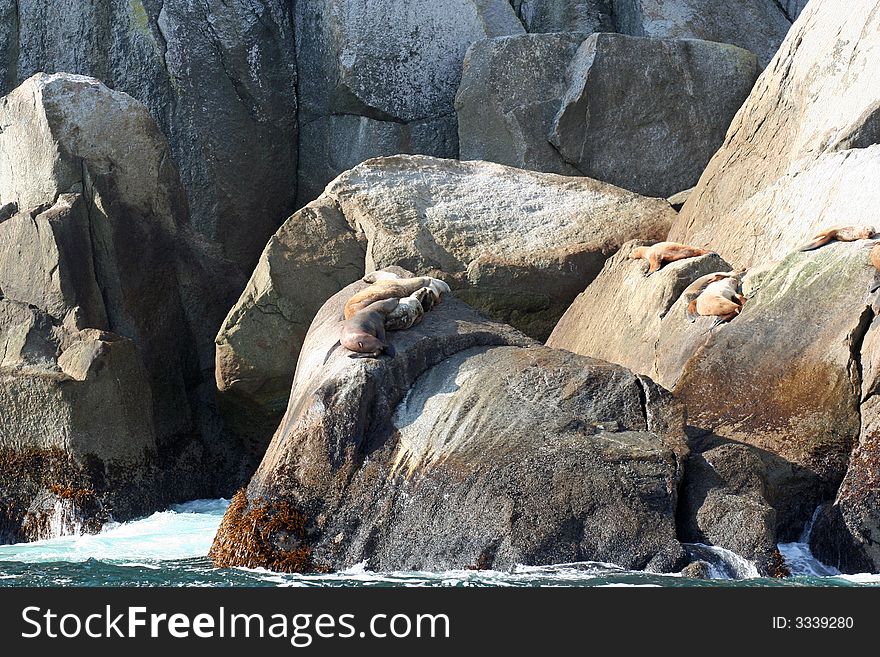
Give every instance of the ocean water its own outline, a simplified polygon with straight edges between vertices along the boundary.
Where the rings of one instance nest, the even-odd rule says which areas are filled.
[[[758,577],[754,566],[734,553],[715,547],[696,544],[688,548],[711,565],[711,580],[688,579],[675,575],[662,575],[629,571],[608,563],[588,562],[536,567],[520,566],[509,571],[371,572],[360,566],[341,572],[325,575],[290,575],[259,569],[215,569],[206,556],[228,502],[222,499],[192,501],[135,521],[107,526],[97,535],[69,536],[32,543],[0,546],[0,586],[231,586],[368,587],[401,586],[479,587],[488,586],[642,586],[880,586],[880,575],[845,575],[817,561],[810,552],[803,536],[801,542],[779,545],[780,549],[793,573],[792,577],[783,580]]]

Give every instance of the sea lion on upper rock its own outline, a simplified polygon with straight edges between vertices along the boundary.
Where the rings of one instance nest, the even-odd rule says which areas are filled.
[[[696,257],[712,253],[708,250],[675,242],[660,242],[651,246],[643,246],[634,248],[629,255],[629,259],[645,259],[650,264],[645,276],[649,276],[661,268],[663,264],[687,258]]]
[[[373,302],[357,312],[350,318],[344,321],[341,326],[339,344],[355,353],[349,357],[377,357],[383,352],[390,356],[395,356],[395,351],[392,345],[386,341],[386,317],[397,308],[399,299],[395,298],[390,298]]]
[[[875,276],[875,280],[869,289],[869,293],[873,293],[880,289],[880,271],[880,244],[876,244],[871,248],[869,256],[871,263],[878,272]]]
[[[424,277],[400,278],[381,278],[354,295],[346,302],[343,315],[345,319],[349,319],[357,312],[375,301],[392,298],[399,299],[407,297],[422,288],[431,288],[436,294],[436,302],[442,294],[450,291],[449,286],[442,280],[426,276]]]
[[[871,239],[875,234],[874,226],[864,225],[837,225],[823,230],[816,234],[809,243],[799,247],[798,251],[807,251],[819,248],[832,241],[850,242],[865,239]]]

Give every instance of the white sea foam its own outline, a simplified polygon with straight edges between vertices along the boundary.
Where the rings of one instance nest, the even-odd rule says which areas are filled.
[[[94,559],[128,565],[141,565],[145,562],[201,557],[206,556],[229,500],[197,500],[174,506],[167,511],[155,513],[147,518],[124,523],[110,523],[97,535],[67,536],[29,543],[0,546],[0,561],[17,561],[35,563],[59,561],[79,562]]]

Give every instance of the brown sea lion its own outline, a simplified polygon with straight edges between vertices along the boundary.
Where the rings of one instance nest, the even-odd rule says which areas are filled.
[[[739,293],[739,287],[740,281],[738,276],[729,276],[709,283],[694,301],[696,314],[702,316],[713,316],[717,318],[712,328],[723,322],[732,320],[740,313],[746,300],[744,296]]]
[[[696,300],[709,284],[731,277],[737,276],[742,272],[729,271],[731,272],[715,272],[704,275],[696,279],[684,290],[680,296],[686,302],[686,314],[689,321],[694,322],[699,315],[696,310]]]
[[[798,251],[807,251],[819,248],[832,241],[850,242],[865,239],[871,239],[875,234],[874,227],[869,225],[837,225],[823,230],[816,234],[809,243],[799,247]]]
[[[397,308],[399,299],[395,298],[389,298],[373,302],[357,312],[351,317],[342,323],[339,342],[342,346],[355,353],[349,357],[377,357],[383,352],[390,356],[395,356],[395,351],[392,345],[386,341],[386,329],[385,325],[386,317]]]
[[[442,280],[427,276],[423,277],[401,278],[381,278],[354,295],[346,302],[343,315],[345,319],[351,318],[355,313],[376,301],[384,299],[394,298],[398,299],[408,297],[419,289],[427,287],[435,291],[438,300],[441,295],[450,291],[449,286]]]
[[[700,256],[712,253],[708,250],[675,242],[660,242],[651,246],[643,246],[634,248],[629,255],[629,259],[646,259],[649,265],[646,276],[649,276],[657,271],[666,263],[688,258]]]
[[[869,257],[871,263],[878,272],[875,276],[875,280],[869,289],[869,293],[873,293],[880,289],[880,271],[880,244],[876,244],[871,248]]]
[[[434,293],[431,288],[425,287],[416,291],[407,297],[399,299],[397,307],[386,316],[385,325],[386,330],[401,330],[410,328],[422,320],[424,313],[432,306],[426,307],[428,297],[433,299]]]

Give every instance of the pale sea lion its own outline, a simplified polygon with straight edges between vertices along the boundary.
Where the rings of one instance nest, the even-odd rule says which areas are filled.
[[[409,296],[421,288],[430,288],[435,292],[438,301],[442,294],[450,291],[449,286],[442,280],[426,276],[424,277],[400,278],[382,278],[377,280],[368,287],[355,294],[346,302],[343,315],[345,319],[349,319],[357,312],[375,301],[392,298],[401,299]]]
[[[649,264],[646,276],[649,276],[659,270],[663,264],[687,258],[696,257],[712,253],[708,250],[675,242],[660,242],[651,246],[643,246],[634,248],[629,255],[629,259],[645,259]]]
[[[695,280],[684,290],[680,296],[685,301],[686,307],[686,314],[690,322],[695,321],[698,316],[696,309],[696,300],[709,284],[731,277],[738,276],[739,272],[732,271],[728,272],[715,272],[704,275]]]
[[[850,242],[865,239],[870,239],[874,237],[875,233],[874,227],[869,225],[837,225],[823,230],[816,234],[809,243],[799,247],[798,251],[807,251],[815,249],[825,245],[832,241]]]
[[[398,307],[398,298],[390,298],[373,302],[357,312],[350,318],[344,321],[341,326],[339,344],[354,353],[349,357],[377,357],[383,352],[390,356],[395,356],[395,351],[392,345],[386,341],[386,329],[385,325],[386,317]]]
[[[424,313],[430,308],[425,308],[426,303],[425,299],[434,297],[434,291],[427,287],[423,287],[416,291],[407,297],[399,299],[397,307],[386,316],[385,323],[386,330],[401,330],[410,328],[422,320]]]
[[[716,316],[716,321],[712,328],[722,322],[729,321],[736,317],[741,311],[746,300],[739,292],[739,276],[729,276],[709,283],[694,301],[696,314],[702,316]]]

